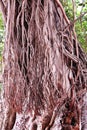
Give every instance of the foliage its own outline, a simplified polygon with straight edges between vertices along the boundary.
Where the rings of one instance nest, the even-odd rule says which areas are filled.
[[[2,67],[2,53],[4,45],[4,26],[1,13],[0,14],[0,81],[1,79]],[[2,83],[0,83],[0,90],[1,92],[2,84]]]
[[[1,13],[0,14],[0,64],[2,60],[2,52],[3,48],[4,44],[3,46],[4,40],[4,26]],[[0,68],[1,68],[1,67],[0,66]]]
[[[77,37],[82,47],[87,54],[87,14],[85,15],[78,20],[75,24],[75,30],[77,34]],[[87,12],[87,1],[85,0],[82,2],[79,0],[75,0],[75,11],[76,9],[75,15],[77,19],[81,14],[83,14],[85,12]],[[68,17],[72,22],[73,20],[73,7],[72,0],[68,0],[64,1],[66,0],[62,1],[62,0],[61,1],[64,7],[66,13]]]

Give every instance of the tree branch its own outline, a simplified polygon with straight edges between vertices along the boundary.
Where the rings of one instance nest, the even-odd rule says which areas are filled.
[[[67,31],[65,30],[71,26],[72,31],[73,29],[73,27],[76,22],[82,17],[86,14],[87,14],[87,11],[85,12],[78,17],[74,20],[70,22],[71,23],[67,25],[64,29],[64,31]]]
[[[6,9],[4,4],[2,0],[0,0],[0,8],[3,16],[4,24],[6,25],[7,18],[6,13]]]
[[[87,11],[85,12],[78,17],[78,18],[73,21],[74,24],[76,22],[86,14],[87,14]]]

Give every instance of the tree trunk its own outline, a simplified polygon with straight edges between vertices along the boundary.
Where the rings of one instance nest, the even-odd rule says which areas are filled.
[[[81,117],[86,114],[81,114],[82,100],[83,95],[86,93],[87,81],[87,62],[86,57],[81,48],[77,40],[76,35],[73,28],[73,23],[70,22],[67,17],[59,0],[8,0],[7,4],[4,4],[7,10],[6,23],[6,37],[4,49],[4,55],[3,59],[4,63],[4,72],[3,76],[4,80],[3,82],[4,88],[3,100],[4,104],[3,109],[4,107],[4,119],[2,127],[2,130],[81,130]],[[86,130],[85,126],[83,130]],[[85,106],[82,110],[84,110]]]

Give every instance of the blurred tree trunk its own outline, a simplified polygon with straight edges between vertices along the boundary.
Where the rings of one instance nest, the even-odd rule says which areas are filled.
[[[4,14],[4,20],[6,24],[6,37],[4,49],[4,55],[3,59],[4,63],[4,72],[3,76],[4,80],[3,83],[4,87],[3,102],[4,120],[3,121],[2,130],[62,130],[81,130],[81,117],[86,114],[81,114],[82,101],[83,97],[86,92],[87,82],[87,62],[86,57],[77,41],[75,32],[73,28],[73,23],[70,22],[67,17],[59,0],[8,0],[7,2],[0,0],[3,14]],[[82,129],[86,130],[87,126]],[[85,111],[83,107],[84,113]]]

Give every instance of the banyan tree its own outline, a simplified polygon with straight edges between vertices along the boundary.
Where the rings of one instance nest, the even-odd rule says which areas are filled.
[[[1,7],[6,31],[5,38],[4,50],[3,61],[4,68],[3,73],[3,100],[2,98],[3,106],[3,119],[1,129],[4,130],[87,130],[87,77],[87,57],[80,46],[78,42],[76,34],[74,28],[74,22],[71,22],[67,17],[65,13],[62,5],[59,0],[10,0],[6,1],[4,0],[0,0]]]

